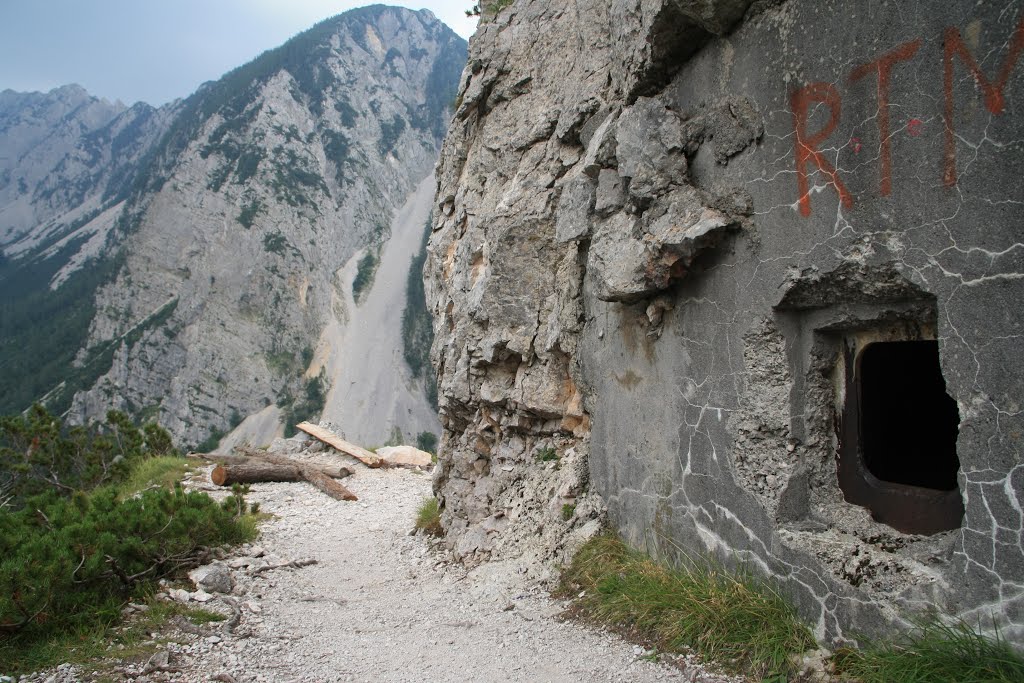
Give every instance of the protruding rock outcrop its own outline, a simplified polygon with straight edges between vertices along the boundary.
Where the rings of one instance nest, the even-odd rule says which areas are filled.
[[[576,14],[561,6],[523,2],[484,20],[473,40],[456,111],[439,166],[439,193],[428,265],[429,295],[435,313],[442,419],[447,431],[436,488],[446,504],[445,519],[457,553],[470,559],[521,552],[536,528],[544,531],[548,551],[560,552],[563,536],[595,529],[600,500],[587,496],[590,417],[584,407],[578,345],[584,322],[584,277],[590,277],[598,297],[607,301],[636,302],[668,289],[703,252],[741,225],[750,208],[740,191],[724,196],[699,189],[689,182],[687,155],[717,128],[718,120],[684,121],[663,98],[635,97],[665,82],[679,64],[668,58],[693,49],[711,32],[721,32],[742,15],[746,2],[719,7],[714,3],[583,3]],[[739,112],[747,126],[735,125],[723,154],[735,154],[760,136],[759,122],[748,102]],[[677,44],[667,46],[649,37],[667,31],[670,20]]]

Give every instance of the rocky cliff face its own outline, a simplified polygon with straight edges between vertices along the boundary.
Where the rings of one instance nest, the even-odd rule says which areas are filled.
[[[176,103],[157,110],[141,102],[129,108],[94,98],[77,86],[65,86],[46,94],[0,92],[0,303],[0,413],[18,411],[47,394],[61,394],[53,388],[77,373],[71,363],[87,332],[94,310],[94,291],[113,271],[112,248],[123,234],[118,222],[133,188],[177,110]],[[70,397],[68,393],[57,403],[60,410],[66,408]]]
[[[163,135],[120,203],[105,218],[117,235],[108,246],[109,274],[97,289],[87,335],[74,360],[75,382],[66,382],[48,397],[57,404],[72,394],[71,413],[79,419],[92,419],[115,407],[143,417],[156,417],[184,444],[214,446],[218,438],[249,416],[249,435],[272,436],[284,424],[319,415],[335,380],[326,358],[340,351],[325,330],[345,330],[374,286],[374,275],[392,234],[392,219],[433,166],[464,57],[465,43],[429,13],[376,6],[350,12],[322,23],[200,90],[176,107]],[[435,425],[429,409],[381,420],[374,433],[383,443],[395,426],[407,436]],[[401,364],[379,370],[396,376],[396,400],[427,407],[424,387]],[[404,306],[403,282],[381,305],[393,306],[399,320]],[[419,244],[423,219],[421,215],[410,239]],[[401,349],[401,338],[381,342]],[[119,142],[105,148],[117,158]]]
[[[130,108],[93,97],[78,85],[68,85],[46,93],[18,93],[8,90],[0,93],[0,245],[10,255],[22,254],[43,240],[61,232],[60,227],[91,211],[95,212],[125,190],[124,184],[165,129],[169,108],[161,112],[142,103]]]
[[[1011,300],[1019,297],[1020,154],[1021,124],[1013,106],[1024,72],[1018,62],[1024,26],[1017,4],[964,8],[923,0],[851,15],[841,3],[629,0],[565,4],[520,0],[496,13],[487,10],[475,37],[440,164],[427,293],[434,312],[445,454],[434,479],[451,545],[468,562],[533,553],[556,555],[592,529],[605,501],[609,518],[628,541],[658,556],[705,552],[753,567],[778,580],[822,638],[839,641],[854,632],[882,632],[922,603],[1002,626],[1004,635],[1024,641],[1020,504],[1020,379],[1011,348],[1024,322]],[[539,531],[546,541],[540,550],[528,540]]]

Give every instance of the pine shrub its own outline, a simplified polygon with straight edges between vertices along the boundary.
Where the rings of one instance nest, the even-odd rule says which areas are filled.
[[[0,489],[7,492],[0,496],[0,660],[9,659],[36,644],[114,623],[126,601],[139,600],[152,593],[159,578],[174,577],[212,558],[213,548],[252,539],[256,530],[241,488],[219,503],[204,493],[184,491],[180,485],[160,485],[178,458],[167,432],[155,425],[137,427],[123,414],[111,412],[103,425],[68,428],[39,406],[22,416],[0,418]]]
[[[22,510],[0,515],[0,624],[0,633],[30,638],[95,622],[113,620],[124,601],[138,598],[152,590],[155,580],[197,565],[209,558],[212,547],[244,541],[246,534],[235,501],[224,507],[203,493],[185,492],[179,486],[174,489],[151,489],[119,502],[116,489],[106,488],[89,495],[79,493],[69,498],[50,493],[30,499]]]
[[[106,424],[65,428],[60,420],[37,404],[23,415],[0,417],[0,485],[11,497],[10,504],[17,507],[28,497],[52,491],[65,495],[91,490],[101,485],[123,481],[135,463],[145,458],[174,454],[170,434],[154,423],[140,428],[133,424],[126,414],[115,411],[108,412]]]

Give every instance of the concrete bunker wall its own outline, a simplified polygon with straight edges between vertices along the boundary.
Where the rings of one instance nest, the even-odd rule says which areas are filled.
[[[1024,17],[1018,3],[971,5],[917,1],[852,8],[846,3],[791,0],[749,15],[732,34],[709,42],[650,103],[640,100],[619,117],[619,123],[641,106],[675,119],[683,132],[681,172],[687,181],[632,207],[649,245],[667,242],[644,222],[652,206],[678,204],[695,191],[724,215],[722,234],[651,288],[630,290],[601,262],[586,270],[586,323],[580,350],[587,408],[593,422],[590,463],[593,483],[607,500],[612,521],[631,542],[668,558],[683,548],[751,564],[781,580],[823,635],[837,639],[885,629],[911,610],[931,603],[1024,642],[1024,480],[1021,342],[1024,323],[1024,188],[1024,63]],[[934,461],[944,478],[893,482],[874,476],[858,439],[856,368],[866,348],[900,342],[900,352],[928,354],[937,346],[941,380],[954,408],[933,418],[955,441],[954,460]],[[699,141],[685,135],[723,105],[742,126],[704,125]],[[618,157],[604,169],[622,173],[621,134]],[[602,251],[602,234],[596,232],[589,252]]]
[[[813,0],[579,0],[572,4],[518,0],[480,23],[437,171],[438,192],[426,271],[427,295],[433,309],[443,440],[434,482],[450,547],[466,563],[527,557],[560,561],[600,525],[602,509],[630,542],[660,556],[709,553],[778,578],[823,639],[882,632],[914,608],[935,605],[1024,642],[1024,490],[1021,341],[1024,336],[1023,144],[1024,18],[1019,1],[973,4],[920,0],[885,4]],[[941,475],[935,481],[877,465],[892,453],[871,443],[873,395],[910,396],[910,407],[884,408],[915,415],[914,383],[930,385],[923,422],[939,411]],[[857,369],[872,366],[872,346],[911,354],[912,374],[891,359],[879,375],[909,375],[912,382],[873,389]],[[916,463],[929,463],[910,437]]]

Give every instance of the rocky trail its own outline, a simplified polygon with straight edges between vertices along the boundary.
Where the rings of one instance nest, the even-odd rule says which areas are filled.
[[[546,590],[520,573],[486,565],[471,571],[445,561],[445,554],[422,535],[410,535],[417,506],[431,493],[428,473],[401,469],[359,470],[344,482],[360,497],[358,502],[335,502],[304,483],[255,483],[247,497],[273,516],[262,523],[260,537],[224,561],[235,584],[230,595],[175,589],[169,592],[177,599],[207,601],[200,606],[238,617],[172,633],[174,641],[149,661],[117,666],[118,678],[141,681],[303,682],[338,681],[682,681],[726,682],[736,680],[706,673],[697,666],[670,666],[654,661],[655,655],[614,635],[558,618],[567,605],[549,597]],[[60,683],[89,675],[66,667],[39,680]],[[316,564],[271,569],[267,566],[310,561]]]

